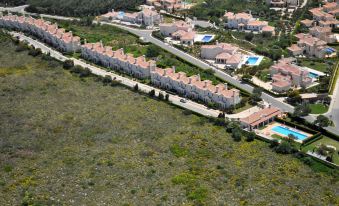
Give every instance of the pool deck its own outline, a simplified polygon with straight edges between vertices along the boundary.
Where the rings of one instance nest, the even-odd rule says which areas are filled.
[[[196,34],[194,40],[194,42],[202,42],[207,43],[212,41],[215,37],[215,35],[211,34]],[[206,36],[210,36],[212,37],[208,40],[210,41],[203,41],[203,38]]]
[[[243,62],[240,64],[243,65],[254,66],[258,66],[260,64],[264,57],[259,55],[252,55],[250,56],[246,55]],[[246,63],[248,59],[249,58],[251,57],[255,57],[258,58],[258,59],[255,64],[246,64]]]
[[[285,125],[282,124],[277,122],[273,122],[263,129],[258,131],[261,131],[259,132],[267,136],[272,136],[274,134],[278,135],[282,137],[288,138],[288,136],[282,134],[274,131],[273,130],[274,127],[279,126],[285,127],[289,128],[289,129],[304,135],[308,137],[306,139],[312,136],[313,135],[302,131],[289,126]],[[300,140],[297,139],[293,141],[295,141],[301,143],[304,141]]]

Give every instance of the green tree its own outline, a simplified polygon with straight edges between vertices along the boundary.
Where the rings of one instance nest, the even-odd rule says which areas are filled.
[[[149,93],[149,94],[152,98],[155,94],[155,90],[153,88]]]
[[[160,92],[158,96],[158,97],[160,100],[164,100],[164,96],[162,92]]]
[[[169,94],[166,94],[165,96],[165,100],[168,101],[169,101]]]
[[[139,89],[139,88],[138,84],[135,84],[134,89],[136,91],[140,90]]]
[[[331,120],[327,117],[323,115],[319,115],[314,122],[314,124],[319,126],[322,127],[327,127],[331,124]]]
[[[232,138],[236,141],[238,142],[241,141],[242,134],[240,129],[241,128],[237,127],[233,129],[232,130]]]
[[[308,104],[304,104],[296,106],[294,111],[293,116],[298,117],[303,117],[309,115],[309,114],[311,111],[311,109]]]
[[[71,60],[67,60],[63,62],[63,68],[68,70],[72,68],[73,66],[74,68],[74,62]]]
[[[293,91],[289,91],[287,94],[287,101],[288,103],[293,105],[300,104],[302,100],[301,96],[298,90],[291,90]]]
[[[246,138],[247,136],[246,141],[250,142],[254,140],[256,136],[256,133],[252,131],[248,133],[247,132]]]
[[[155,45],[151,44],[153,45],[148,46],[147,50],[146,51],[146,57],[150,58],[159,56],[160,52],[159,54],[159,48]]]

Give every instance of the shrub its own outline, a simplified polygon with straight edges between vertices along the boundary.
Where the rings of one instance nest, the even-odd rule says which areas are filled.
[[[164,100],[164,96],[162,92],[160,92],[158,97],[160,100]]]
[[[34,57],[38,56],[38,55],[42,54],[42,53],[41,49],[37,48],[39,49],[31,48],[28,53],[30,55]]]
[[[169,101],[169,94],[166,94],[165,96],[165,100],[168,101]]]
[[[284,140],[281,144],[276,147],[275,146],[275,150],[277,153],[284,154],[289,154],[293,153],[294,149],[290,142],[285,141]]]
[[[139,89],[139,88],[138,84],[136,84],[133,89],[136,91],[140,90]]]
[[[154,89],[150,91],[149,94],[152,98],[155,94],[155,90]]]
[[[111,76],[107,75],[103,78],[103,80],[102,81],[104,85],[110,84],[112,81],[112,80]]]
[[[247,132],[246,138],[247,136],[246,141],[250,142],[254,140],[256,136],[255,132],[249,132],[248,134]]]
[[[67,60],[63,62],[63,68],[68,70],[72,68],[73,66],[74,68],[74,62],[71,60]]]
[[[235,139],[233,140],[238,142],[241,141],[241,135],[242,137],[241,130],[237,127],[233,129],[232,132],[232,138]]]

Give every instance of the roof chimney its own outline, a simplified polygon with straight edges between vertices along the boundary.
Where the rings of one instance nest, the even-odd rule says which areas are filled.
[[[100,45],[103,49],[103,43],[101,39],[100,41]]]
[[[176,69],[176,67],[174,66],[172,66],[173,73],[175,73]]]
[[[224,89],[227,90],[228,90],[228,84],[226,83],[224,83]]]
[[[196,81],[200,81],[201,80],[200,75],[199,73],[196,78]]]
[[[218,93],[220,88],[218,87],[220,86],[216,86],[215,89],[215,93]]]
[[[114,10],[114,9],[111,10],[113,14]]]
[[[177,78],[178,79],[182,78],[181,77],[181,73],[179,71]]]
[[[189,77],[188,80],[189,80],[188,84],[191,84],[192,82],[192,77]]]
[[[87,44],[87,39],[84,39],[84,44]]]
[[[150,71],[155,71],[156,66],[154,62],[152,61],[151,60],[150,64],[149,68],[150,66]]]
[[[206,79],[204,82],[204,88],[208,87],[207,86],[207,82],[208,83]]]
[[[137,58],[134,58],[134,64],[137,64]]]

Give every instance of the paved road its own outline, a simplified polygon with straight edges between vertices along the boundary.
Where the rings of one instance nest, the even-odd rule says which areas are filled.
[[[333,92],[332,99],[328,112],[326,114],[333,122],[338,129],[339,127],[339,83],[339,79],[338,79]]]
[[[177,56],[203,69],[212,69],[215,73],[215,75],[225,81],[230,83],[239,88],[251,93],[253,91],[253,87],[249,85],[241,83],[241,82],[235,79],[226,73],[225,73],[217,68],[210,65],[205,62],[186,53],[172,46],[167,44],[160,40],[153,37],[151,30],[145,30],[137,29],[117,24],[104,22],[99,23],[117,27],[130,32],[140,37],[142,37],[146,40]],[[263,93],[261,98],[272,105],[272,106],[280,108],[282,111],[291,113],[294,111],[294,107],[275,98],[267,93]],[[48,15],[49,18],[68,20],[73,20],[77,18],[74,18]],[[339,134],[339,128],[332,127],[328,127],[327,130],[335,134]],[[308,121],[312,123],[315,119],[315,117],[310,115],[304,118]],[[95,24],[99,22],[94,21]]]
[[[139,90],[143,92],[147,93],[154,89],[157,97],[160,92],[166,93],[163,91],[158,89],[142,83],[134,81],[125,77],[120,76],[111,72],[109,72],[95,66],[88,64],[83,61],[77,59],[65,57],[59,52],[54,50],[38,41],[19,33],[11,32],[12,35],[21,39],[19,40],[25,41],[36,48],[40,48],[43,53],[49,53],[52,57],[57,59],[61,61],[65,61],[69,59],[73,60],[75,64],[90,69],[92,73],[98,75],[103,76],[110,76],[126,86],[133,88],[138,83]],[[210,109],[205,106],[189,100],[186,100],[186,103],[179,102],[182,98],[176,95],[169,94],[169,101],[174,104],[181,107],[195,112],[201,114],[205,116],[217,117],[220,113],[218,110]]]
[[[0,11],[4,11],[15,12],[21,13],[24,12],[25,8],[29,6],[27,5],[22,5],[24,6],[12,7],[0,7]]]

